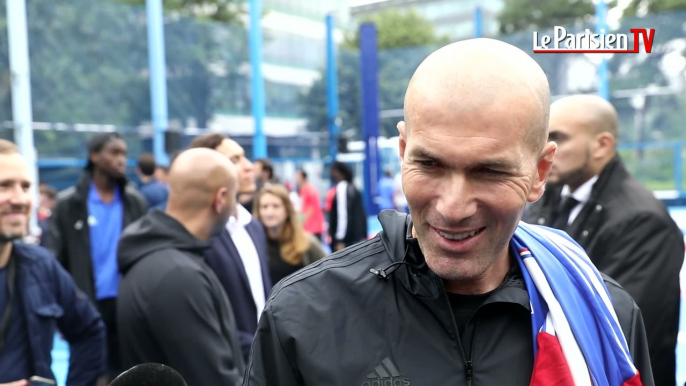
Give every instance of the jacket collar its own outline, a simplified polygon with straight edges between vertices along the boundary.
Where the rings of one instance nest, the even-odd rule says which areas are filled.
[[[92,180],[92,172],[86,169],[79,179],[76,185],[76,194],[80,199],[87,200],[90,189],[90,185]],[[124,195],[126,187],[128,184],[128,179],[123,176],[117,180],[117,186],[120,190],[122,200],[125,200],[125,195]]]
[[[398,266],[387,270],[386,274],[395,280],[399,280],[404,288],[415,296],[424,298],[437,299],[445,293],[442,280],[427,265],[417,239],[412,236],[412,221],[410,215],[402,214],[392,210],[384,210],[379,215],[383,230],[380,237],[386,249],[391,265]],[[518,264],[513,261],[512,266],[501,285],[492,293],[484,304],[503,302],[508,303],[516,303],[530,310],[530,300]]]
[[[591,195],[591,200],[597,201],[600,200],[607,187],[612,186],[617,186],[619,182],[627,178],[629,174],[624,165],[618,153],[604,168],[598,177],[598,181],[594,184]]]

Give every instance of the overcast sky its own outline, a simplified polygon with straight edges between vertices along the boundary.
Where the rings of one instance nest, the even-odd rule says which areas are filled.
[[[348,4],[351,6],[354,6],[366,4],[380,1],[384,1],[382,0],[348,0]]]

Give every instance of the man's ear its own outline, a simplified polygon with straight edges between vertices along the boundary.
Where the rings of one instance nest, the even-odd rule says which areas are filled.
[[[616,141],[615,137],[611,134],[607,132],[603,132],[596,135],[594,145],[593,158],[598,159],[604,159],[615,153]]]
[[[404,159],[404,156],[407,142],[406,129],[406,125],[404,121],[400,121],[397,125],[397,128],[399,132],[399,157],[401,161],[401,164]]]
[[[545,190],[545,185],[552,167],[554,158],[557,148],[557,144],[551,141],[547,143],[538,158],[534,178],[533,185],[528,195],[527,200],[530,202],[535,202],[542,196]]]
[[[229,193],[228,189],[224,187],[220,187],[216,192],[213,198],[213,204],[212,202],[213,209],[215,213],[221,213],[223,209],[226,205],[227,201],[230,200]]]

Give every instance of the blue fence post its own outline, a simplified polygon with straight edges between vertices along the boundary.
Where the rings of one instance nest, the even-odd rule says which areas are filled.
[[[365,186],[364,193],[366,209],[369,216],[378,213],[378,207],[375,200],[378,195],[378,182],[380,174],[380,164],[377,141],[379,134],[379,113],[378,78],[377,33],[376,26],[372,23],[363,23],[360,28],[360,62],[361,80],[362,122],[365,144],[364,179]]]
[[[165,148],[165,132],[168,128],[168,117],[165,46],[163,12],[162,0],[146,0],[149,63],[150,75],[151,108],[153,129],[153,153],[157,163],[164,165],[168,164],[169,160]]]
[[[599,84],[598,91],[598,95],[606,100],[610,100],[609,83],[609,73],[607,60],[602,53],[603,56],[598,67],[598,78]],[[599,0],[596,4],[596,33],[602,34],[608,32],[606,23],[607,13],[607,7],[606,0]]]
[[[483,36],[483,15],[482,8],[478,6],[477,6],[474,12],[474,36],[475,38],[479,38]]]
[[[684,191],[683,168],[683,162],[682,153],[683,149],[682,144],[676,144],[673,149],[674,176],[675,182],[675,186],[676,190],[680,193]]]
[[[336,160],[338,144],[337,140],[339,135],[339,124],[338,120],[339,109],[338,90],[337,61],[336,48],[334,38],[334,19],[332,14],[326,16],[326,29],[327,33],[326,38],[327,69],[326,76],[327,98],[327,109],[328,115],[327,119],[329,135],[329,151],[331,163]]]
[[[255,125],[253,144],[253,158],[255,159],[267,157],[267,144],[266,137],[263,130],[263,122],[266,114],[265,101],[265,91],[264,82],[262,74],[262,49],[263,43],[261,26],[262,8],[262,4],[261,0],[250,0],[249,5],[249,40],[251,71],[252,113]]]

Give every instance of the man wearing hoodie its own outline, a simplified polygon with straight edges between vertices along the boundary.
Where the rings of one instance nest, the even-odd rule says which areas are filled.
[[[237,174],[235,166],[225,157],[211,149],[193,149],[181,153],[173,163],[168,180],[170,191],[166,211],[152,211],[125,229],[119,244],[118,261],[122,276],[118,306],[118,323],[123,366],[127,367],[150,362],[165,364],[177,370],[191,386],[218,385],[232,386],[240,384],[245,366],[237,336],[235,320],[230,303],[216,275],[204,260],[203,254],[209,246],[211,237],[223,229],[236,204]]]
[[[88,143],[88,161],[83,175],[77,185],[58,194],[57,202],[49,222],[49,234],[47,246],[56,256],[58,260],[72,276],[76,284],[96,306],[102,315],[107,331],[108,377],[113,380],[122,370],[119,360],[119,355],[116,325],[116,301],[118,293],[119,276],[117,266],[116,247],[123,229],[128,225],[142,216],[147,210],[145,199],[125,178],[127,155],[127,144],[121,135],[115,132],[96,134]]]

